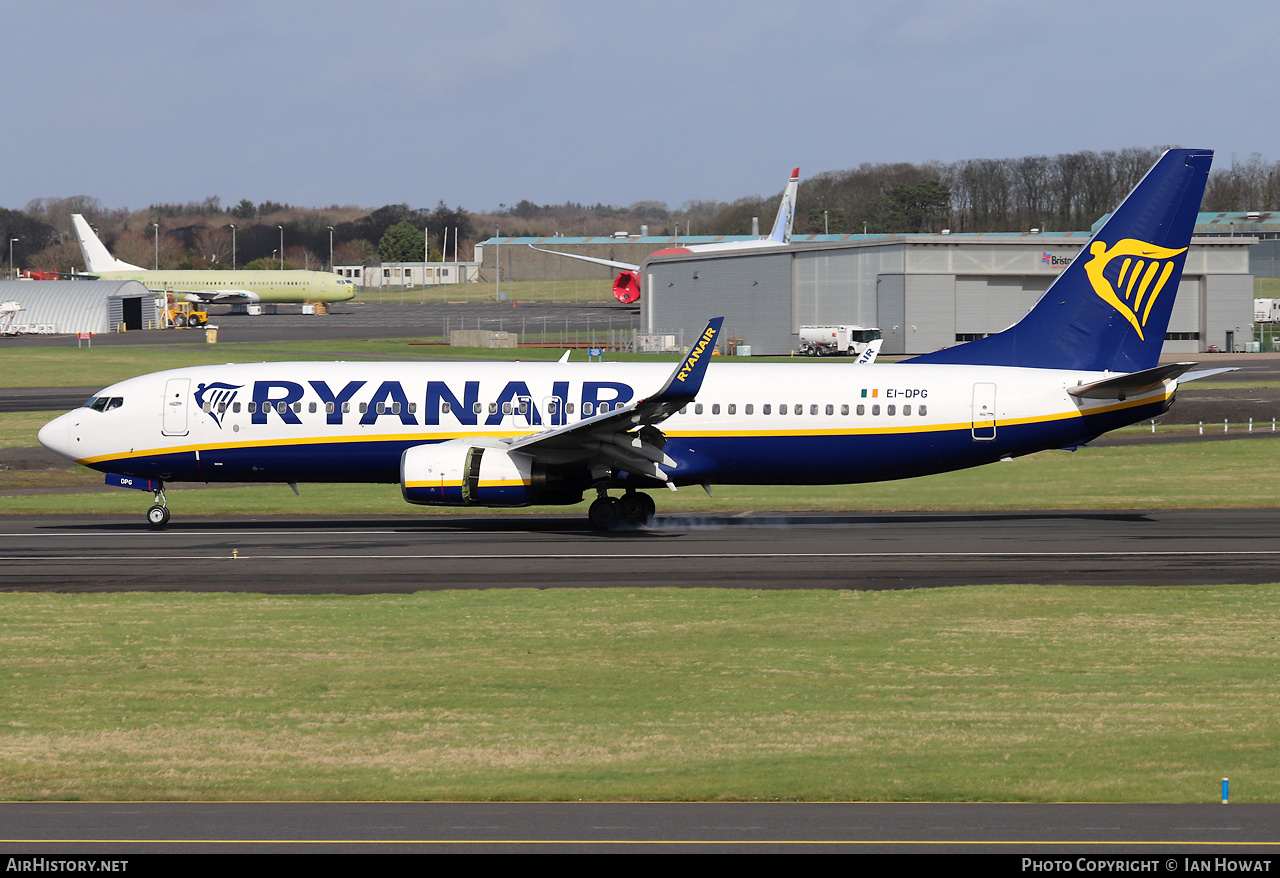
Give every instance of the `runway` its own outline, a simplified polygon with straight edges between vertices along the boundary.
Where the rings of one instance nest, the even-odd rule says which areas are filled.
[[[1025,805],[1011,804],[601,803],[12,803],[0,805],[0,852],[12,854],[237,853],[493,853],[620,853],[818,853],[982,853],[1008,856],[1010,869],[1022,871],[1017,856],[1032,853],[1054,860],[1090,853],[1107,858],[1138,855],[1161,858],[1151,871],[1186,872],[1184,857],[1198,853],[1231,859],[1270,860],[1280,848],[1280,805]]]
[[[1280,509],[1249,510],[1024,512],[694,516],[661,514],[649,529],[603,535],[592,532],[580,515],[447,515],[324,519],[176,518],[165,531],[149,531],[140,517],[0,517],[0,591],[182,591],[299,594],[403,593],[437,589],[716,587],[770,589],[904,589],[1003,583],[1166,586],[1280,581]]]

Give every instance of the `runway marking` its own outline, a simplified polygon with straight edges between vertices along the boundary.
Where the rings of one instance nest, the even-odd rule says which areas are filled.
[[[719,553],[502,553],[486,554],[373,554],[356,552],[337,554],[312,554],[301,550],[296,554],[251,554],[240,551],[235,559],[224,553],[213,555],[166,555],[168,560],[296,560],[300,558],[319,560],[363,559],[368,560],[483,560],[504,559],[519,560],[630,559],[643,560],[666,559],[686,560],[697,559],[866,559],[901,558],[992,559],[1015,558],[1211,557],[1280,556],[1280,550],[1189,551],[1029,552],[918,552],[834,553],[757,553],[741,552]],[[10,555],[4,560],[41,562],[76,560],[65,555]],[[97,563],[113,562],[135,564],[136,558],[116,559],[94,554],[86,557]],[[94,552],[99,549],[85,549]]]
[[[677,845],[756,846],[879,845],[976,846],[981,845],[1004,846],[1063,846],[1072,845],[1117,846],[1126,845],[1176,847],[1271,847],[1280,846],[1280,841],[1186,841],[1168,840],[1156,841],[1134,840],[883,840],[861,839],[813,840],[736,840],[710,839],[647,840],[629,839],[297,839],[123,839],[117,838],[67,839],[54,837],[31,839],[0,839],[0,844],[140,844],[163,845],[431,845],[585,845]]]

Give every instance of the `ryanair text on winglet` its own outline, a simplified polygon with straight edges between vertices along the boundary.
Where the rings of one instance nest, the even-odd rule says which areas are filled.
[[[716,330],[708,326],[697,344],[686,359],[677,376],[677,381],[684,382],[686,378],[692,371],[701,355],[708,345],[714,338],[716,334]]]

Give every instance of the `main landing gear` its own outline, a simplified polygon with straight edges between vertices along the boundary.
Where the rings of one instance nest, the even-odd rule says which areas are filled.
[[[167,507],[163,486],[162,482],[158,487],[154,489],[154,504],[147,512],[147,520],[152,529],[160,529],[166,526],[170,519],[170,513]]]
[[[610,498],[604,488],[598,488],[598,498],[589,506],[588,516],[593,528],[599,531],[608,531],[624,527],[638,527],[649,523],[654,517],[657,505],[649,495],[629,490],[620,498]]]

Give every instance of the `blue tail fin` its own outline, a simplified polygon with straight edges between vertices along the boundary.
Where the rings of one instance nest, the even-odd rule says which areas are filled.
[[[998,334],[915,358],[909,362],[995,365],[1099,371],[1134,372],[1154,367],[1158,362],[1213,155],[1211,150],[1176,149],[1166,152],[1020,322]]]

